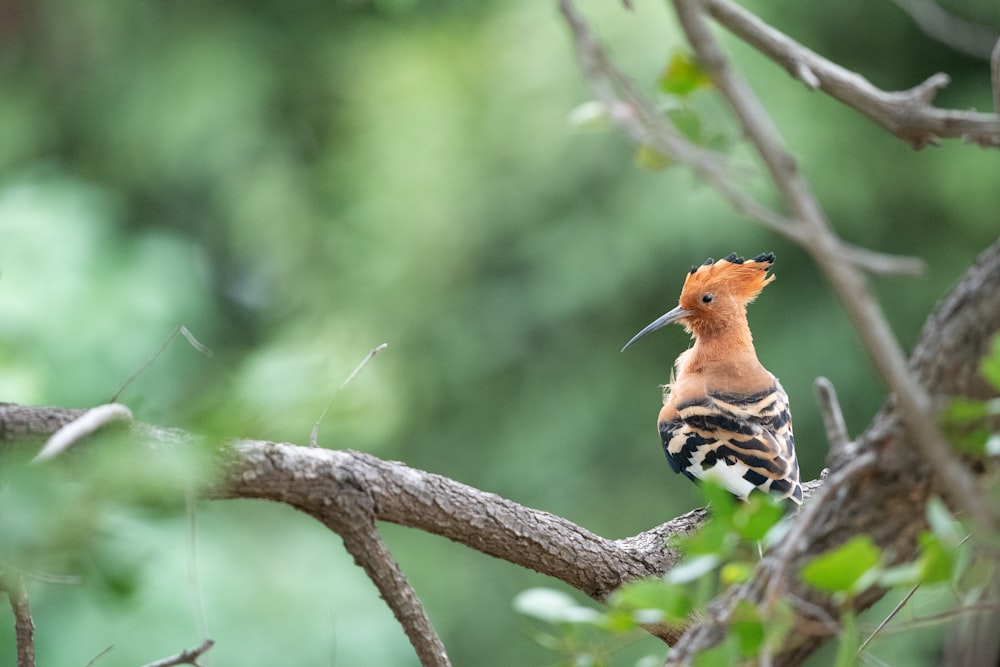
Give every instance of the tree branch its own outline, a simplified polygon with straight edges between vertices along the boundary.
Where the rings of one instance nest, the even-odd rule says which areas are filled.
[[[34,623],[32,619],[29,600],[23,578],[18,575],[7,573],[0,584],[7,593],[14,618],[17,659],[17,667],[35,667]]]
[[[811,89],[818,88],[840,102],[858,111],[891,133],[917,149],[936,142],[940,138],[958,138],[987,147],[1000,147],[1000,114],[942,109],[932,105],[936,91],[950,83],[947,74],[938,73],[910,90],[890,92],[879,89],[862,76],[826,59],[767,24],[745,9],[730,0],[699,0],[705,9],[728,30],[783,67],[795,78],[801,80]]]
[[[612,119],[635,142],[648,146],[691,168],[726,199],[736,210],[770,230],[800,245],[805,242],[804,232],[798,220],[787,217],[762,204],[735,185],[732,172],[721,155],[691,143],[676,129],[627,77],[613,65],[588,24],[572,0],[559,0],[560,9],[570,29],[584,73],[596,99],[604,105]],[[925,269],[923,261],[917,258],[891,256],[838,241],[831,251],[834,255],[870,273],[888,275],[921,275]]]

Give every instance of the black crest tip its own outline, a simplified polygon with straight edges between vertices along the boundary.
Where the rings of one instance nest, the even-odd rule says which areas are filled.
[[[730,263],[737,264],[741,264],[745,262],[744,258],[739,256],[734,252],[732,252],[723,259]]]
[[[765,262],[770,264],[774,262],[775,256],[773,252],[769,252],[767,253],[762,253],[753,258],[753,262]]]
[[[710,257],[704,261],[702,265],[704,266],[708,266],[713,264],[714,263],[714,259]]]
[[[698,267],[694,265],[692,265],[690,270],[689,273],[692,274],[696,273],[698,269]]]

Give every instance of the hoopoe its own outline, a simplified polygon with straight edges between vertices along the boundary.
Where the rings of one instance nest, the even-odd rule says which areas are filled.
[[[673,323],[679,323],[694,337],[694,345],[678,356],[668,385],[664,387],[663,405],[657,421],[666,457],[675,473],[682,473],[693,481],[710,477],[744,500],[755,488],[801,504],[802,497],[788,398],[777,379],[758,362],[746,315],[746,307],[775,276],[767,274],[774,262],[774,253],[765,253],[746,261],[734,253],[715,263],[712,259],[690,270],[683,286],[678,306],[651,323],[624,345],[623,351],[644,335]]]

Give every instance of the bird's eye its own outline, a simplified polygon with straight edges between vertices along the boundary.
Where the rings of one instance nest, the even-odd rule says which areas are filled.
[[[705,294],[702,298],[703,303],[711,303],[713,299],[713,295],[711,294]]]

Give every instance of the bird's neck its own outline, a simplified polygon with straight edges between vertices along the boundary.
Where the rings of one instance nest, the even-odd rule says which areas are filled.
[[[678,376],[697,374],[715,375],[716,374],[742,376],[763,370],[757,358],[750,330],[745,321],[719,328],[700,332],[695,331],[695,343],[678,361],[677,370]]]

